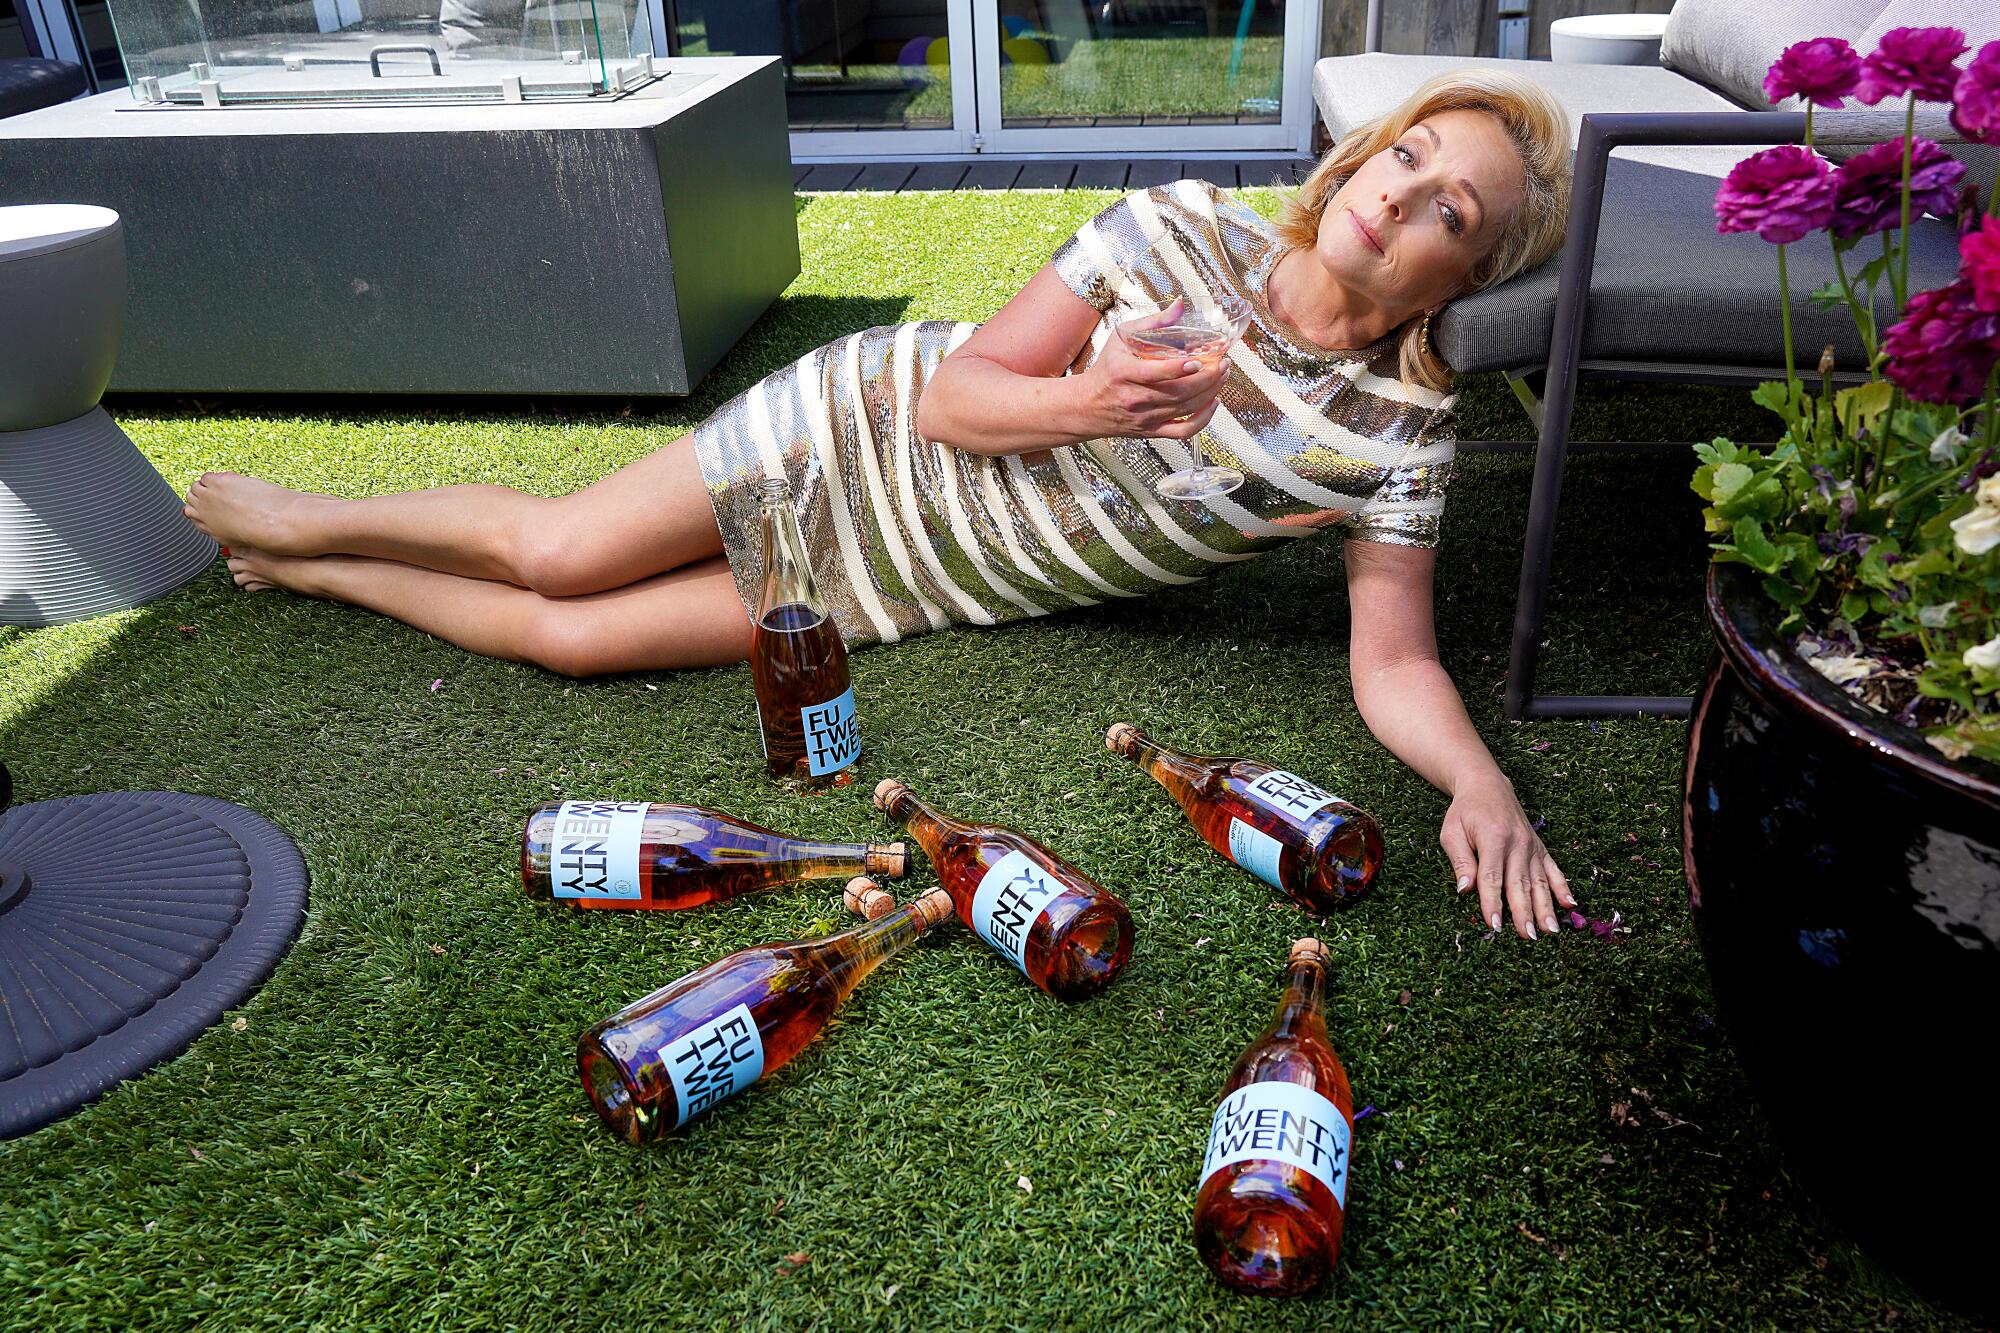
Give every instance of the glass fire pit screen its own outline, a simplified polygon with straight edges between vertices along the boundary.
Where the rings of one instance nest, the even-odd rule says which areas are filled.
[[[434,101],[496,102],[574,99],[628,92],[667,74],[651,53],[650,20],[644,6],[661,0],[592,0],[110,0],[110,8],[135,97],[140,103],[203,106]]]

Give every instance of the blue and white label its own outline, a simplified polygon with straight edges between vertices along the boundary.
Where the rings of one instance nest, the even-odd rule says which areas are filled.
[[[674,1127],[681,1126],[719,1102],[748,1086],[761,1076],[764,1066],[764,1047],[753,1015],[746,1003],[739,1005],[670,1042],[661,1052],[661,1059],[672,1085],[679,1113]]]
[[[835,699],[801,709],[802,736],[810,775],[820,776],[846,768],[860,758],[861,743],[853,691],[851,687]]]
[[[1316,1091],[1291,1082],[1269,1081],[1249,1084],[1226,1097],[1215,1113],[1200,1176],[1203,1184],[1217,1171],[1242,1161],[1278,1162],[1304,1170],[1324,1183],[1344,1210],[1352,1127],[1332,1101]]]
[[[1235,863],[1272,887],[1283,890],[1279,872],[1284,847],[1281,842],[1240,819],[1232,818],[1229,831],[1229,854]]]
[[[641,897],[640,866],[641,842],[648,802],[564,801],[557,810],[549,846],[551,882],[555,898],[575,900],[632,901]]]
[[[1248,785],[1247,794],[1252,801],[1276,813],[1302,822],[1327,805],[1340,802],[1341,798],[1294,774],[1281,770],[1272,770],[1260,776]]]
[[[1015,961],[1025,974],[1025,944],[1035,922],[1045,914],[1048,906],[1066,887],[1023,853],[1013,850],[989,868],[981,879],[973,899],[972,922],[975,931],[994,948]]]

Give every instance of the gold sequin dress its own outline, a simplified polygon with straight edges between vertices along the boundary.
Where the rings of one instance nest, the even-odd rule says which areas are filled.
[[[1253,211],[1210,184],[1186,180],[1129,195],[1078,229],[1051,260],[1065,284],[1102,313],[1084,363],[1096,359],[1119,317],[1160,309],[1179,291],[1240,294],[1254,310],[1201,443],[1214,460],[1242,470],[1247,482],[1229,496],[1191,503],[1157,497],[1153,483],[1192,461],[1185,444],[1169,439],[1104,438],[1002,458],[961,451],[916,432],[917,398],[943,358],[974,332],[973,324],[929,321],[865,330],[815,350],[745,391],[697,428],[694,444],[738,589],[753,612],[761,591],[762,553],[755,485],[769,477],[787,479],[823,597],[848,644],[888,641],[957,623],[993,624],[1195,582],[1233,563],[1324,529],[1367,540],[1432,547],[1455,454],[1454,397],[1400,383],[1393,337],[1347,353],[1313,348],[1270,313],[1264,283],[1282,249]]]

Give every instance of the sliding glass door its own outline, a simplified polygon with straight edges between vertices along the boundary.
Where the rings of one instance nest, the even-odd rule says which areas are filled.
[[[775,54],[783,58],[795,156],[804,158],[963,155],[979,153],[1255,152],[1304,147],[1310,128],[1309,76],[1319,17],[1315,0],[674,0],[671,21],[675,55]]]
[[[674,0],[674,53],[682,56],[771,54],[782,57],[795,156],[908,156],[967,153],[974,150],[973,0]]]
[[[1000,152],[1197,152],[1277,150],[1305,146],[1310,126],[1310,69],[1318,16],[1317,0],[980,0],[975,20],[980,148]]]

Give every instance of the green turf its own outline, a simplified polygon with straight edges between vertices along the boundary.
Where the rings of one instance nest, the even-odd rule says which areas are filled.
[[[868,749],[856,788],[797,800],[763,782],[744,669],[574,682],[468,655],[369,613],[285,597],[237,595],[220,567],[146,608],[72,628],[0,631],[0,745],[27,799],[108,788],[176,788],[245,802],[296,836],[314,876],[305,933],[269,985],[180,1058],[71,1119],[0,1149],[0,1324],[10,1328],[1241,1329],[1499,1327],[1859,1328],[1953,1323],[1844,1244],[1787,1174],[1715,1017],[1681,887],[1676,810],[1684,726],[1655,720],[1509,725],[1498,711],[1530,469],[1524,456],[1469,455],[1445,518],[1439,611],[1445,665],[1595,916],[1623,913],[1629,937],[1490,938],[1452,891],[1435,835],[1446,802],[1374,742],[1352,708],[1339,545],[1307,542],[1184,591],[1003,630],[939,633],[853,659]],[[951,808],[1042,837],[1127,900],[1140,930],[1132,967],[1104,997],[1068,1008],[1036,991],[956,924],[881,970],[798,1061],[673,1140],[637,1152],[612,1141],[589,1112],[570,1065],[577,1030],[677,974],[744,945],[825,931],[841,921],[834,886],[795,888],[688,915],[575,914],[524,899],[514,870],[520,817],[553,795],[707,802],[805,835],[867,837],[884,829],[863,793],[892,774]],[[557,493],[659,445],[759,375],[847,328],[903,318],[989,313],[1105,195],[824,196],[801,205],[805,276],[685,405],[335,406],[114,403],[124,426],[173,483],[224,465],[344,493],[486,479]],[[1314,931],[1332,946],[1335,1031],[1361,1103],[1347,1243],[1336,1277],[1310,1301],[1277,1305],[1224,1292],[1197,1263],[1187,1234],[1194,1173],[1222,1075],[1269,1014],[1287,940]],[[1549,689],[1689,691],[1708,656],[1697,598],[1704,551],[1685,458],[1579,457],[1568,471],[1544,680]],[[1336,786],[1381,817],[1391,850],[1372,901],[1317,924],[1203,847],[1159,788],[1101,746],[1103,727],[1124,718],[1183,748],[1258,756]],[[1763,426],[1736,394],[1593,388],[1579,409],[1579,438],[1686,438]],[[1483,377],[1464,386],[1468,435],[1519,438],[1527,424],[1502,383]]]

